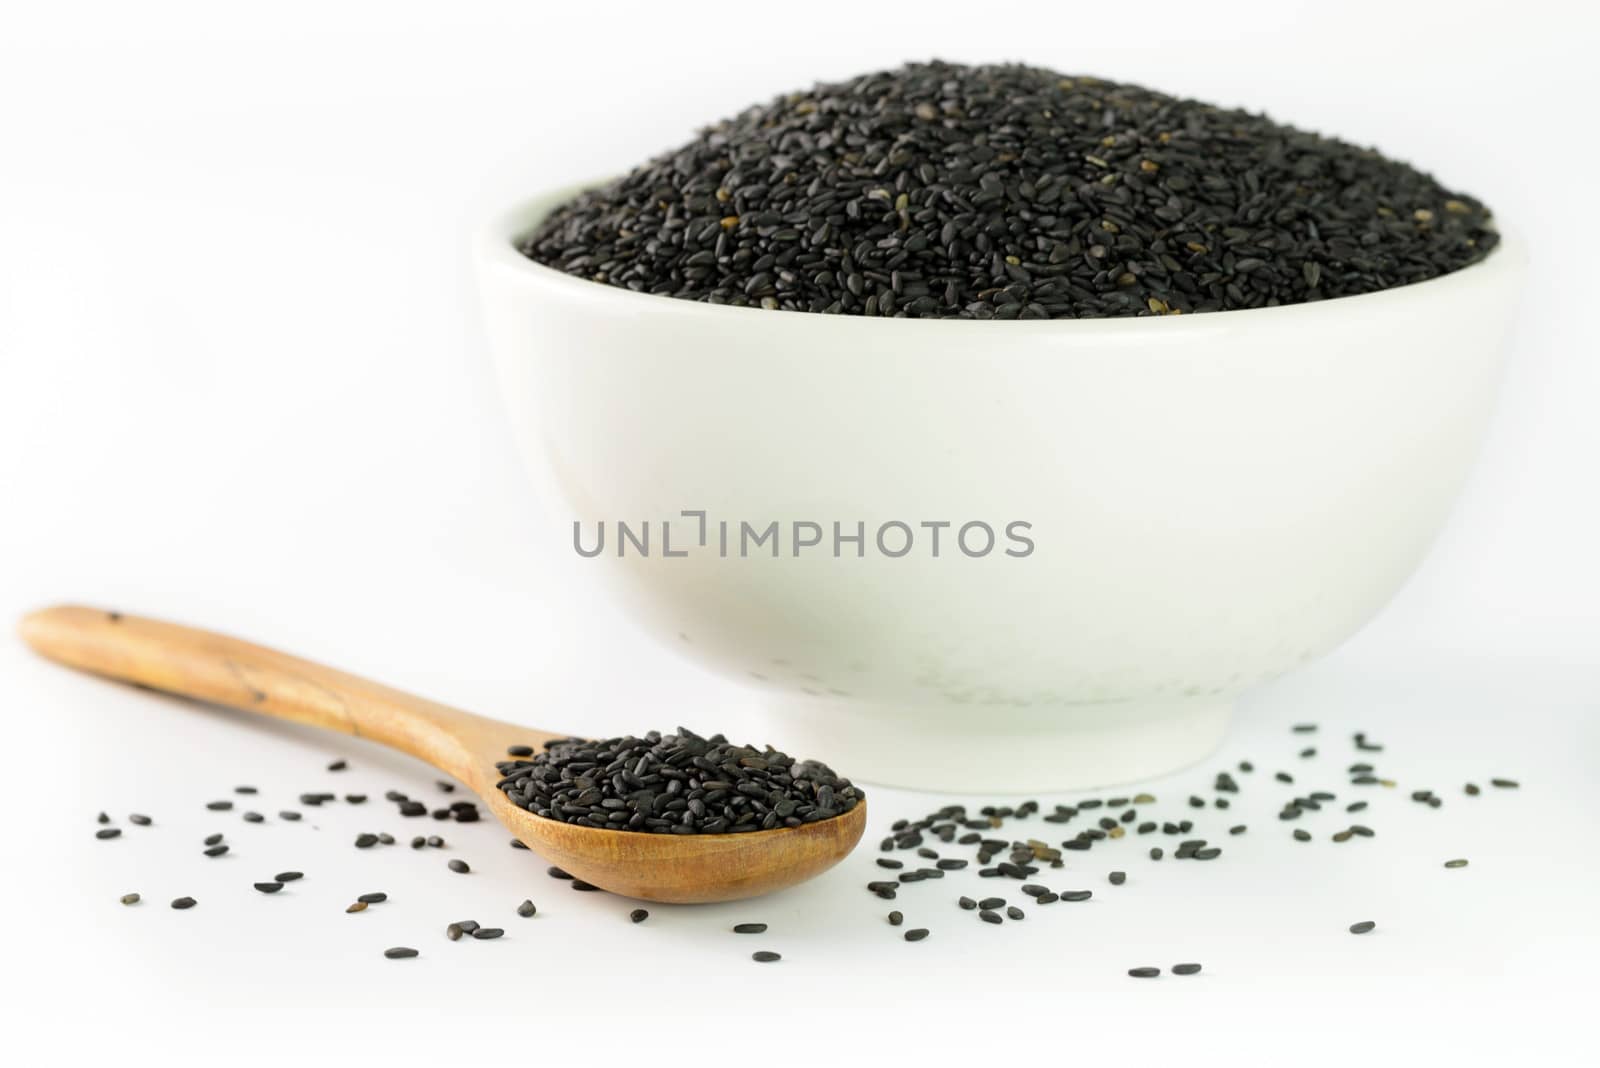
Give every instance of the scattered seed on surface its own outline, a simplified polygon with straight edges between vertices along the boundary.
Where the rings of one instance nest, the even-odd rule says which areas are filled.
[[[574,879],[570,882],[571,889],[576,891],[591,892],[598,892],[601,888],[595,885],[582,880]]]
[[[782,959],[779,953],[771,951],[757,951],[752,954],[752,960],[763,963],[780,961]]]
[[[135,813],[128,816],[129,822],[135,825],[142,826],[148,826],[152,824],[152,820],[149,816]]]
[[[993,924],[999,924],[1003,923],[1003,918],[997,913],[988,909],[984,909],[979,912],[979,917],[982,921]]]
[[[207,803],[206,808],[213,811],[224,811],[231,810],[234,803],[230,800],[220,800]]]
[[[447,866],[450,871],[457,873],[469,873],[471,869],[469,865],[464,861],[458,858],[449,859]]]
[[[530,900],[524,900],[516,909],[517,914],[521,917],[526,918],[534,916],[537,910],[535,904]]]
[[[920,941],[928,937],[930,931],[925,928],[916,928],[905,931],[904,936],[905,941],[912,942]]]
[[[903,914],[897,910],[888,912],[887,917],[888,923],[892,926],[900,926],[903,922]]]
[[[118,838],[121,834],[120,828],[112,827],[106,827],[96,830],[96,838],[103,840]]]
[[[486,928],[480,927],[472,932],[472,938],[479,940],[491,940],[501,938],[504,934],[504,930],[500,928]]]
[[[1444,868],[1451,869],[1463,868],[1468,866],[1468,859],[1452,859],[1444,863]]]
[[[385,902],[388,895],[384,892],[372,892],[360,895],[356,901],[368,904],[373,904]]]
[[[1172,966],[1171,970],[1174,975],[1191,975],[1199,973],[1202,969],[1201,963],[1181,963]]]
[[[139,903],[141,899],[141,895],[137,893],[130,893],[121,896],[120,901],[122,905],[133,905]]]
[[[185,896],[174,899],[171,903],[171,908],[179,910],[185,910],[194,907],[197,903],[195,899],[191,897]]]
[[[298,880],[304,877],[302,872],[296,871],[281,872],[274,876],[275,881],[285,883]]]
[[[1515,780],[1503,778],[1495,778],[1490,780],[1492,786],[1499,788],[1518,788],[1520,784]]]
[[[1132,977],[1141,978],[1151,978],[1160,976],[1160,968],[1145,966],[1132,968],[1128,970],[1128,975]]]
[[[1352,924],[1349,928],[1349,931],[1354,934],[1363,934],[1372,931],[1376,925],[1374,921],[1363,921]]]
[[[210,847],[203,850],[203,854],[208,857],[213,858],[219,857],[228,853],[230,847],[226,844],[219,844]]]
[[[256,890],[265,894],[272,894],[277,892],[283,888],[283,883],[278,881],[256,882],[253,885]]]
[[[347,907],[345,911],[348,914],[363,912],[368,909],[368,904],[358,900]]]
[[[410,947],[392,947],[384,951],[384,956],[389,959],[404,959],[418,957],[419,951]]]
[[[768,924],[761,922],[746,922],[733,925],[732,930],[734,933],[745,934],[757,934],[764,933],[768,928]]]
[[[1126,874],[1124,871],[1116,870],[1108,873],[1108,880],[1113,885],[1123,885],[1126,880]]]
[[[648,918],[649,914],[647,910],[641,908],[632,910],[629,915],[631,922],[637,924],[642,922]]]

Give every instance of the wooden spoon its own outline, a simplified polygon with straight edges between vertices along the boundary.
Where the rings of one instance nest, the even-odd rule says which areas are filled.
[[[37,652],[68,666],[171,694],[307,724],[376,741],[418,757],[466,784],[513,834],[539,854],[581,880],[621,895],[655,901],[681,903],[728,901],[760,895],[797,884],[828,869],[850,852],[864,832],[865,802],[837,817],[796,827],[732,834],[672,835],[598,829],[541,818],[511,803],[496,785],[500,777],[495,765],[513,744],[539,747],[558,735],[485,718],[234,638],[168,623],[79,606],[59,606],[29,614],[20,625],[23,637]]]

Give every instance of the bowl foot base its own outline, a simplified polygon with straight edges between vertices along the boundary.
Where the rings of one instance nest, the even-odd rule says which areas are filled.
[[[1134,782],[1170,773],[1204,759],[1221,744],[1235,701],[1230,697],[1191,697],[1145,701],[1125,701],[1025,709],[973,705],[914,708],[835,699],[786,698],[769,706],[761,722],[770,743],[797,757],[822,759],[841,774],[865,783],[924,790],[1007,794],[1088,789]]]

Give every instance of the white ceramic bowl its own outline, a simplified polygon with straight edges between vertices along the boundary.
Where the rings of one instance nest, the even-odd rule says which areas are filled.
[[[573,189],[522,204],[487,227],[477,251],[484,312],[503,390],[526,460],[553,493],[560,543],[575,566],[604,572],[648,631],[708,666],[767,685],[772,697],[765,739],[870,782],[954,790],[1016,791],[1087,787],[1150,777],[1204,758],[1220,741],[1237,694],[1331,649],[1370,618],[1411,573],[1440,526],[1476,452],[1497,388],[1503,343],[1524,274],[1524,251],[1509,238],[1482,263],[1438,279],[1380,293],[1280,308],[1139,319],[1003,322],[874,319],[734,308],[639,294],[566,275],[525,259],[513,244]],[[781,555],[737,556],[739,523],[757,530],[780,521]],[[959,525],[988,522],[1000,540],[989,555],[969,558],[950,543]],[[877,550],[874,532],[896,520],[912,528],[914,551],[895,559]],[[651,554],[617,557],[616,521],[651,526]],[[819,524],[823,544],[791,555],[795,520]],[[1029,523],[1030,555],[1006,556],[1008,523]],[[574,520],[588,549],[604,521],[606,553],[586,560],[571,547]],[[834,557],[833,522],[848,536],[865,523],[865,557],[848,541]],[[707,513],[710,537],[701,549],[688,509]],[[949,521],[936,559],[924,522]],[[733,524],[730,556],[718,555],[718,521]],[[661,521],[669,520],[674,553],[662,555]],[[897,552],[905,537],[891,526],[886,547]]]

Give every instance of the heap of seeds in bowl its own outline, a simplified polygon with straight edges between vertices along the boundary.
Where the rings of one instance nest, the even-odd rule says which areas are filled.
[[[711,126],[692,141],[560,206],[520,243],[525,256],[568,274],[635,291],[709,303],[822,313],[923,318],[1028,319],[1113,317],[1256,308],[1367,293],[1430,279],[1476,263],[1498,240],[1484,204],[1378,152],[1279,124],[1262,116],[1095,78],[1018,65],[971,66],[930,61],[790,94]]]
[[[541,817],[592,827],[652,833],[699,834],[737,833],[798,826],[838,816],[854,808],[862,796],[857,787],[820,762],[797,760],[777,750],[732,745],[719,733],[705,739],[681,727],[674,735],[657,733],[600,740],[558,739],[536,753],[528,746],[515,746],[497,767],[503,777],[497,785],[513,803]]]

